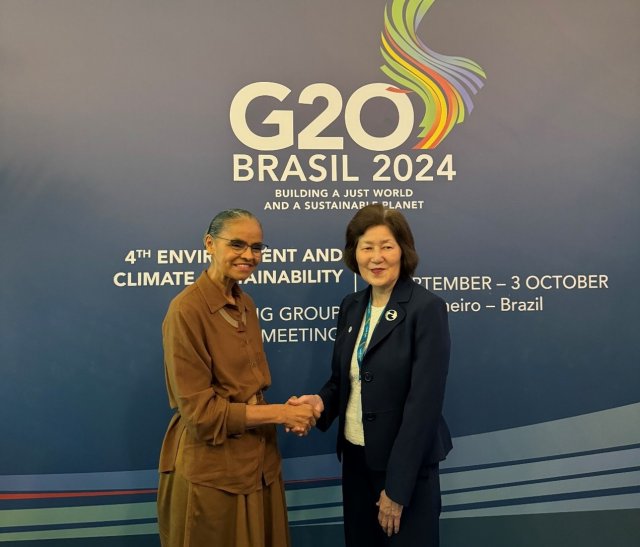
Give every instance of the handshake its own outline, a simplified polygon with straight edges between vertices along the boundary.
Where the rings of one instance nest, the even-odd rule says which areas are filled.
[[[291,396],[283,407],[284,409],[284,424],[286,432],[290,432],[300,437],[307,435],[310,430],[316,423],[316,421],[324,410],[324,405],[320,395],[304,395],[299,397],[295,396]]]

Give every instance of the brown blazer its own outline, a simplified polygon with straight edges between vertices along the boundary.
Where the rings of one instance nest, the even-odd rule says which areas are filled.
[[[263,347],[255,305],[250,297],[236,285],[233,290],[240,305],[236,307],[228,303],[221,292],[203,271],[196,283],[186,288],[172,300],[163,323],[164,367],[170,406],[177,410],[167,429],[160,456],[159,472],[173,472],[180,438],[184,434],[182,458],[185,478],[192,482],[238,494],[247,494],[260,488],[264,477],[265,484],[271,484],[280,473],[280,456],[277,448],[275,425],[265,425],[252,429],[246,429],[245,405],[261,398],[260,393],[269,387],[271,378]]]

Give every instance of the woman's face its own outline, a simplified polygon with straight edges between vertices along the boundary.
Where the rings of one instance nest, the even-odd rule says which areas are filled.
[[[251,218],[242,218],[226,222],[222,231],[215,238],[207,234],[205,241],[207,251],[211,254],[213,274],[216,279],[225,282],[229,280],[240,281],[247,279],[261,261],[261,253],[252,252],[251,245],[262,245],[262,231],[258,222]],[[248,244],[244,250],[238,251],[244,244]]]
[[[356,260],[361,277],[373,287],[381,289],[390,289],[394,286],[400,275],[402,251],[391,231],[386,225],[378,225],[370,228],[359,238],[356,248]]]

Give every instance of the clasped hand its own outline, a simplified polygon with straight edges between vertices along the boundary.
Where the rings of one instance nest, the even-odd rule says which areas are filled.
[[[324,409],[324,405],[322,399],[317,395],[304,395],[299,397],[295,396],[290,397],[285,406],[297,409],[302,408],[310,408],[313,414],[313,419],[308,426],[303,424],[301,425],[285,423],[285,429],[287,432],[291,432],[299,436],[303,436],[307,435],[311,427],[315,425],[316,421],[320,416]]]
[[[284,406],[285,415],[284,420],[285,430],[288,432],[293,432],[299,436],[305,436],[316,423],[316,419],[320,417],[321,411],[318,411],[315,406],[308,401],[303,401],[296,398],[297,397],[291,397]]]

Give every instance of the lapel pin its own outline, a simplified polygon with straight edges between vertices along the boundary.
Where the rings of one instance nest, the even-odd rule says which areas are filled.
[[[388,321],[394,321],[397,317],[398,313],[396,310],[390,309],[385,314],[385,319]]]
[[[352,331],[352,326],[349,326],[348,331],[348,333],[351,333]]]

